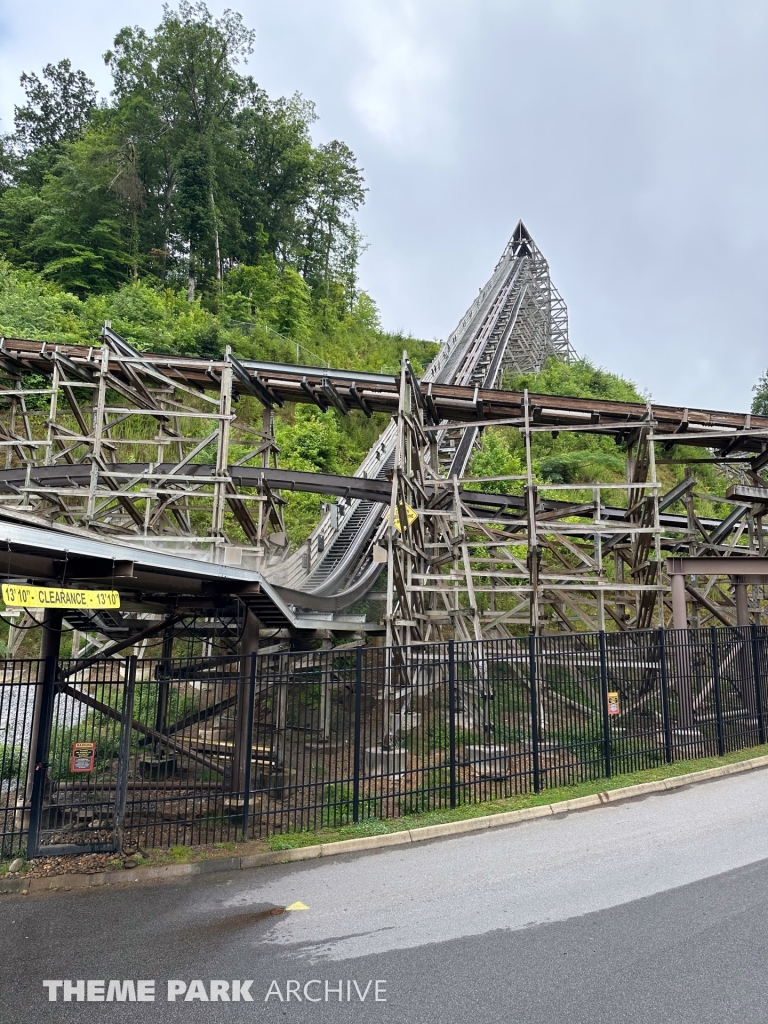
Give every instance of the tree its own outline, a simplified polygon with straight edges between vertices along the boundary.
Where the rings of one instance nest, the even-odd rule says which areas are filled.
[[[109,185],[110,190],[124,202],[130,217],[130,253],[133,282],[138,280],[139,244],[139,235],[138,218],[140,211],[147,207],[144,198],[144,186],[138,171],[138,156],[137,145],[133,139],[128,138],[115,154],[116,172]]]
[[[0,252],[17,266],[37,266],[36,262],[27,249],[31,227],[39,215],[43,212],[45,205],[41,199],[38,190],[28,186],[6,188],[0,195]]]
[[[119,152],[110,134],[92,131],[82,139],[68,145],[48,175],[38,194],[38,207],[26,241],[21,244],[22,252],[42,270],[43,275],[80,295],[113,289],[126,279],[132,261],[130,232],[125,230],[126,218],[125,200],[113,187]]]
[[[241,15],[227,10],[221,19],[214,20],[204,3],[180,2],[177,12],[166,6],[161,24],[152,38],[140,29],[124,28],[115,39],[114,49],[104,55],[113,72],[118,108],[132,105],[139,96],[153,109],[159,130],[172,156],[174,190],[180,202],[164,208],[167,216],[174,216],[185,245],[188,264],[189,297],[193,299],[198,277],[212,276],[219,283],[222,275],[221,205],[227,202],[225,183],[234,141],[234,118],[249,83],[234,68],[253,48],[254,33],[245,28]],[[166,236],[170,240],[174,232],[169,224]]]
[[[39,188],[67,144],[82,137],[96,108],[97,95],[94,84],[81,70],[73,70],[69,60],[65,59],[56,64],[47,64],[42,71],[42,78],[33,73],[21,75],[20,82],[26,94],[27,103],[14,108],[15,133],[6,139],[6,145],[15,155],[14,177],[20,184]]]
[[[232,10],[215,19],[204,3],[181,0],[177,8],[164,6],[161,22],[152,33],[140,27],[123,27],[105,57],[115,85],[109,100],[97,105],[93,83],[67,61],[21,76],[28,102],[16,111],[16,134],[0,139],[0,254],[18,266],[36,269],[83,295],[145,278],[185,291],[189,301],[198,298],[213,312],[231,303],[224,277],[242,265],[256,267],[269,257],[282,274],[279,301],[269,315],[307,337],[311,330],[303,307],[309,302],[309,321],[320,311],[321,330],[329,330],[355,307],[357,261],[363,246],[353,218],[366,195],[362,175],[351,149],[340,141],[314,146],[310,130],[317,117],[312,103],[297,95],[273,100],[238,66],[252,52],[254,34]]]
[[[312,286],[329,282],[335,271],[346,272],[343,262],[349,251],[348,243],[351,238],[356,241],[352,217],[362,204],[366,191],[362,182],[362,173],[351,150],[343,142],[333,141],[320,147],[313,153],[312,170],[313,185],[302,210],[302,273]],[[340,262],[334,266],[337,257]]]
[[[0,135],[0,196],[9,187],[13,185],[14,179],[18,169],[19,162],[17,153],[15,151],[11,137],[6,135]]]
[[[42,80],[35,74],[22,73],[20,81],[27,97],[27,104],[15,108],[15,139],[26,152],[39,148],[54,148],[64,141],[76,139],[82,134],[96,105],[97,95],[94,82],[79,70],[73,71],[70,60],[64,59],[57,64],[47,64],[42,70]]]
[[[246,100],[236,117],[237,147],[244,157],[238,167],[234,184],[236,201],[240,212],[241,234],[234,247],[237,260],[253,265],[266,252],[284,261],[291,261],[300,234],[298,216],[314,185],[310,128],[317,118],[314,105],[297,94],[288,99],[271,100],[263,90],[251,84]]]
[[[755,396],[752,401],[751,410],[754,413],[760,415],[768,415],[768,369],[761,376],[756,384],[752,389]]]

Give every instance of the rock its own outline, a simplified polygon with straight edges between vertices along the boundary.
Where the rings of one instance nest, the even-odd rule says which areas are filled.
[[[123,869],[135,869],[138,865],[137,860],[130,859],[123,862]]]
[[[24,859],[17,856],[11,863],[8,870],[9,873],[16,873],[21,870],[24,864]]]

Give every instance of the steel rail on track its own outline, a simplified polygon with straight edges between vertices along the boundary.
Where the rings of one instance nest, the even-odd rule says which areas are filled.
[[[728,443],[731,451],[761,452],[768,442],[768,417],[752,414],[649,403],[635,403],[530,393],[529,397],[535,425],[590,430],[599,424],[614,430],[623,426],[630,430],[648,421],[649,413],[656,430],[675,437],[656,438],[670,443],[709,447],[717,442]],[[243,359],[242,365],[255,375],[280,402],[320,404],[323,383],[330,383],[346,398],[345,390],[354,387],[374,412],[396,414],[399,384],[394,376],[312,367],[296,367]],[[419,383],[422,394],[431,399],[441,421],[483,425],[498,420],[521,419],[523,411],[522,392],[434,383],[424,380]],[[52,372],[54,345],[2,337],[0,341],[0,371],[10,372],[8,357],[12,357],[15,373]],[[143,358],[190,385],[213,390],[214,385],[206,372],[219,370],[223,362],[145,354]],[[82,346],[57,346],[57,351],[85,368],[92,360],[93,349]],[[110,372],[121,377],[123,360],[110,362]],[[245,388],[235,379],[232,390],[242,392]],[[755,431],[766,431],[766,438],[756,437]],[[306,382],[311,393],[301,387]],[[352,400],[350,408],[358,408]]]
[[[334,496],[381,504],[388,502],[392,485],[387,481],[316,472],[231,466],[228,473],[238,488],[255,490],[265,483],[273,490],[285,490]],[[5,470],[0,477],[0,494],[16,494],[25,489],[34,493],[35,487],[56,488],[59,495],[88,487],[90,479],[90,466],[85,464]],[[498,520],[505,515],[517,518],[524,515],[526,506],[523,496],[482,492],[463,485],[459,490],[462,502],[481,516]],[[171,463],[146,464],[138,463],[112,463],[103,474],[121,482],[141,476],[145,480],[157,480],[157,493],[164,493],[163,481],[167,480],[175,464]],[[539,504],[542,513],[554,512],[592,521],[595,505],[540,498]],[[190,463],[183,474],[173,474],[174,484],[215,479],[215,466]],[[666,529],[685,531],[688,527],[687,515],[661,511],[659,524]],[[627,510],[623,507],[600,504],[599,511],[601,520],[618,523],[626,521]],[[711,530],[721,525],[721,520],[704,516],[698,521]],[[168,494],[174,493],[174,489],[167,487]],[[428,486],[427,493],[433,493]]]
[[[538,370],[549,355],[569,352],[564,307],[549,279],[549,268],[521,222],[489,279],[419,382],[414,381],[427,407],[450,476],[463,476],[480,430],[492,424],[523,425],[526,401],[524,393],[498,389],[504,368]],[[360,597],[382,569],[372,558],[373,545],[381,536],[391,488],[389,478],[395,448],[395,430],[390,422],[352,478],[254,467],[228,467],[233,485],[244,490],[266,484],[273,490],[309,491],[343,499],[340,515],[325,514],[309,539],[307,551],[316,553],[314,561],[297,551],[271,570],[270,581],[278,590],[340,607]],[[103,334],[109,345],[108,375],[129,385],[138,366],[180,386],[204,392],[219,389],[225,367],[232,371],[232,392],[253,394],[267,407],[309,402],[320,408],[395,416],[399,408],[399,375],[358,370],[292,365],[257,360],[207,359],[135,351],[107,326]],[[629,441],[650,424],[663,444],[714,448],[763,461],[768,442],[768,417],[665,405],[528,394],[527,405],[533,431],[608,432]],[[26,373],[52,374],[58,362],[70,380],[93,381],[103,353],[99,346],[59,345],[23,339],[1,338],[0,343],[0,376],[16,382]],[[0,494],[30,493],[36,487],[56,487],[62,495],[88,485],[89,464],[7,469],[0,480]],[[216,467],[189,463],[180,470],[169,465],[109,464],[100,473],[122,484],[138,475],[162,491],[164,479],[172,475],[174,485],[216,479]],[[517,516],[525,513],[521,497],[480,494],[463,487],[461,498],[481,516]],[[685,530],[687,517],[663,513],[660,525],[673,530]],[[626,509],[600,508],[601,519],[625,522]],[[569,507],[567,502],[545,501],[546,510],[555,513]],[[722,524],[714,520],[704,525],[716,531]]]

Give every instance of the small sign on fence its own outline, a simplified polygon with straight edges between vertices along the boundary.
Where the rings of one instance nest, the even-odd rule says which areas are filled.
[[[120,607],[120,596],[117,591],[81,590],[74,589],[12,584],[2,584],[2,599],[8,607],[79,609],[77,608],[115,609]]]
[[[612,691],[607,693],[607,708],[609,716],[618,716],[620,713],[619,692]]]
[[[90,772],[94,769],[96,753],[96,742],[74,741],[72,747],[72,753],[70,767],[71,772]]]

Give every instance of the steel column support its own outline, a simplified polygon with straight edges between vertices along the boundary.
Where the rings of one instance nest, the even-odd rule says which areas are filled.
[[[671,588],[673,619],[673,628],[677,630],[684,630],[688,628],[686,600],[685,577],[681,574],[676,573],[671,576]]]
[[[253,705],[249,703],[251,659],[258,652],[260,623],[251,610],[246,608],[244,624],[240,644],[240,669],[236,686],[237,699],[234,732],[231,789],[233,793],[243,794],[246,789],[247,774],[250,769],[251,750],[248,741],[249,732],[252,728]]]
[[[28,763],[25,790],[25,806],[29,807],[32,797],[37,765],[35,759],[41,729],[45,725],[42,721],[46,698],[44,692],[45,688],[54,684],[48,677],[49,663],[51,658],[56,665],[60,654],[61,635],[63,620],[63,611],[56,609],[46,609],[43,614],[43,621],[37,681],[31,726],[29,747],[30,755]]]
[[[734,587],[736,611],[736,622],[737,626],[750,626],[750,618],[747,585],[742,576],[737,576],[733,578],[734,582]]]

